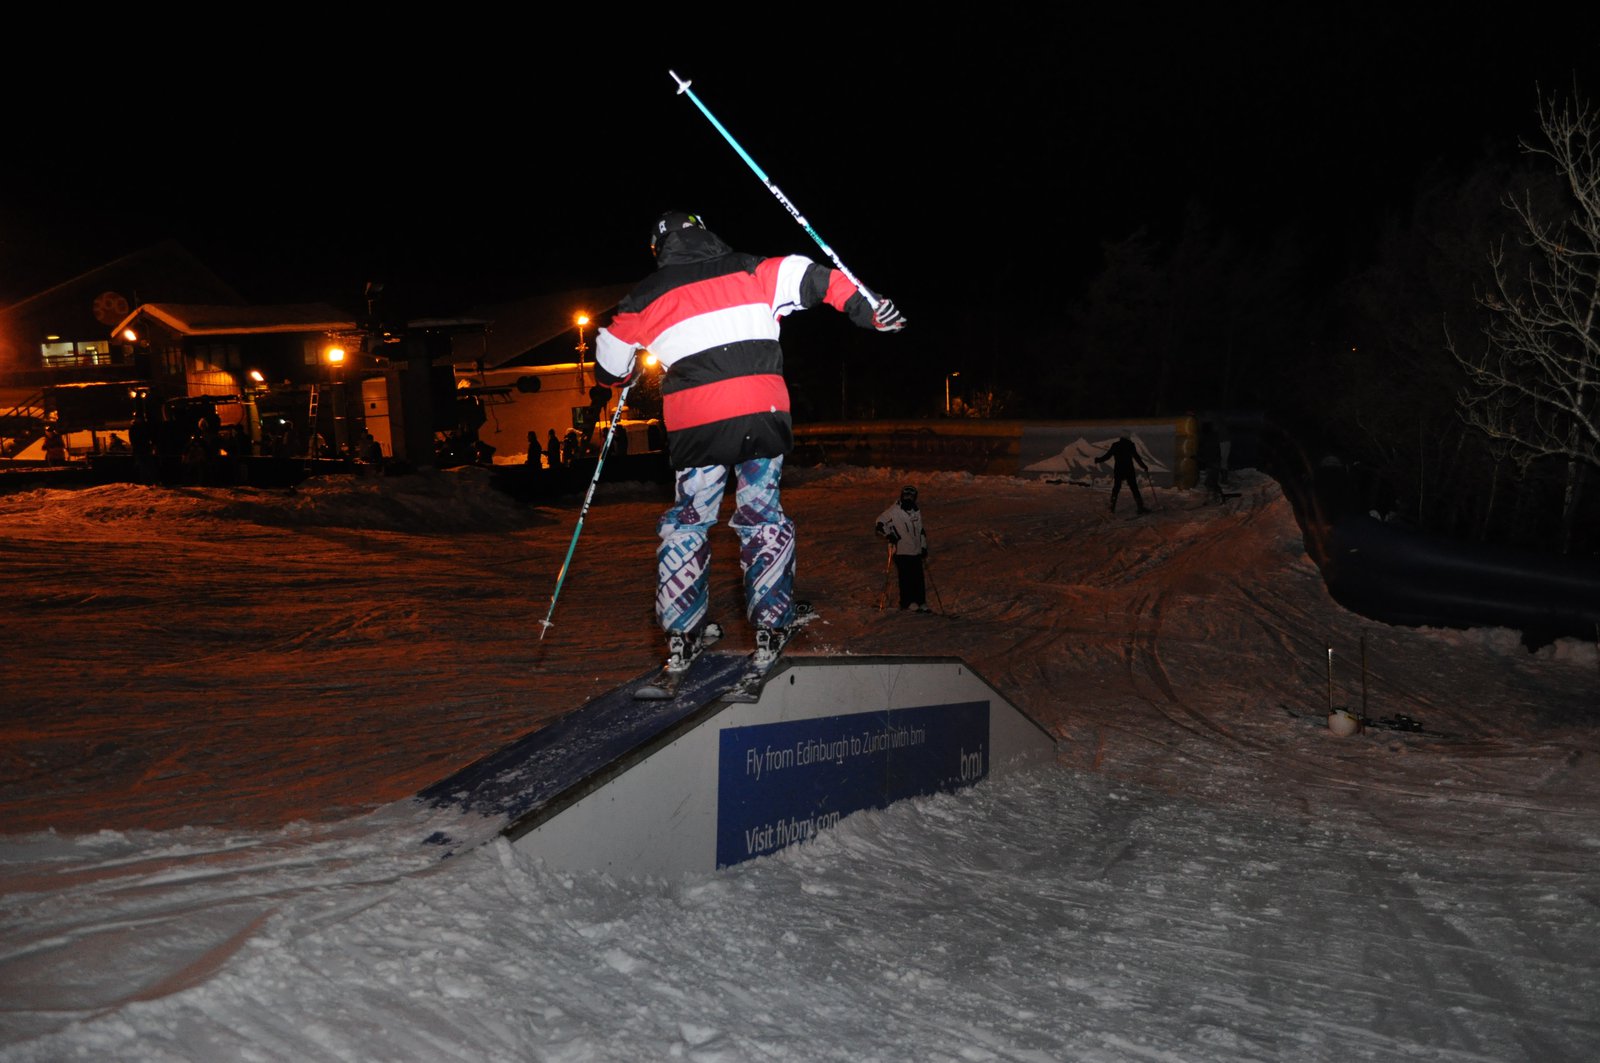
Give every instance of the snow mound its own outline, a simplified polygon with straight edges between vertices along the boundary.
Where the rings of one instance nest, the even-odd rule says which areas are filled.
[[[340,527],[418,533],[505,531],[551,522],[551,518],[522,505],[493,485],[491,470],[474,467],[445,470],[427,470],[406,476],[367,478],[340,475],[311,478],[292,488],[153,486],[134,484],[112,484],[70,491],[42,490],[0,497],[0,517],[9,526],[99,528],[130,523],[180,523],[245,522],[277,527]]]

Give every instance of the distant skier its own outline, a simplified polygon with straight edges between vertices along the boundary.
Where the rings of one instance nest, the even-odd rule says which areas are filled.
[[[371,477],[383,476],[384,456],[381,445],[370,431],[364,431],[360,445],[359,460],[366,468],[365,475]]]
[[[903,487],[898,501],[879,516],[875,526],[876,533],[890,542],[898,581],[900,609],[927,613],[924,566],[928,553],[928,543],[918,502],[918,488],[908,485]]]
[[[1209,419],[1201,424],[1196,456],[1197,462],[1202,471],[1208,503],[1223,503],[1226,499],[1221,483],[1223,472],[1223,460],[1219,436]]]
[[[62,465],[67,463],[67,451],[63,435],[55,424],[51,423],[45,426],[43,440],[43,450],[47,465]]]
[[[1106,451],[1094,459],[1098,464],[1113,459],[1113,472],[1114,478],[1109,507],[1115,513],[1118,498],[1122,485],[1126,481],[1136,505],[1136,513],[1141,514],[1150,512],[1143,502],[1137,482],[1136,465],[1148,473],[1148,465],[1140,455],[1136,446],[1125,431]]]
[[[661,388],[669,461],[676,473],[675,502],[658,521],[656,616],[668,639],[668,669],[686,669],[698,652],[707,618],[710,547],[706,536],[718,517],[731,466],[736,476],[736,508],[729,522],[739,536],[748,620],[756,626],[755,666],[763,668],[777,657],[793,625],[794,526],[781,507],[779,486],[784,457],[792,447],[792,422],[779,338],[780,320],[790,313],[824,304],[847,315],[854,324],[882,332],[900,331],[906,320],[887,298],[875,307],[843,273],[798,255],[764,258],[736,252],[708,228],[699,216],[674,210],[656,218],[650,240],[657,268],[621,302],[611,322],[596,334],[596,377],[604,384],[621,385],[634,377],[637,350],[648,347],[665,371]]]
[[[1219,490],[1228,484],[1231,470],[1231,433],[1226,415],[1213,410],[1207,417],[1214,433],[1218,450],[1218,464]]]

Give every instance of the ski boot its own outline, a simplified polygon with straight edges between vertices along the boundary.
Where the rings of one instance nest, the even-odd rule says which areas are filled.
[[[792,634],[792,628],[758,628],[755,637],[755,649],[751,658],[751,668],[760,673],[766,673],[777,660]]]
[[[665,670],[670,673],[681,673],[686,671],[708,646],[719,640],[721,633],[720,627],[714,623],[707,623],[692,632],[667,632],[667,639],[669,652]]]

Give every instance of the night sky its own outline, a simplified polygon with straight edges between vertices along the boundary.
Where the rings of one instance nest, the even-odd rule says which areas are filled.
[[[92,101],[31,90],[10,123],[13,154],[0,178],[4,240],[0,295],[11,299],[164,237],[175,237],[256,303],[318,300],[359,306],[364,283],[377,279],[416,313],[444,313],[508,296],[636,280],[651,269],[645,229],[661,209],[698,209],[735,248],[760,253],[822,253],[668,76],[675,69],[860,278],[900,303],[925,344],[938,345],[941,317],[961,309],[1017,331],[1072,296],[1095,268],[1100,245],[1144,225],[1168,231],[1194,203],[1249,239],[1294,225],[1313,260],[1346,260],[1431,165],[1457,166],[1533,131],[1536,88],[1600,87],[1600,33],[1567,20],[1535,27],[1521,10],[1466,24],[1342,5],[1330,14],[1055,16],[977,28],[936,17],[857,19],[835,8],[781,32],[715,40],[693,17],[671,32],[622,40],[614,30],[539,35],[514,26],[390,24],[333,43],[269,28],[217,62],[115,66]]]

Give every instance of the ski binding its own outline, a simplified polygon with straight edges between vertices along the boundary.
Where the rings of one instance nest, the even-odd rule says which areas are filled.
[[[694,655],[682,669],[674,670],[664,666],[655,676],[635,689],[632,697],[638,700],[671,700],[676,698],[684,680],[707,649],[722,638],[722,629],[716,622],[708,622],[702,632],[700,643]]]
[[[736,681],[721,694],[721,699],[727,702],[749,704],[758,702],[763,688],[768,677],[781,658],[785,649],[799,631],[799,624],[784,630],[782,639],[776,648],[770,661],[763,666],[757,666],[753,652],[747,659],[746,667]]]

